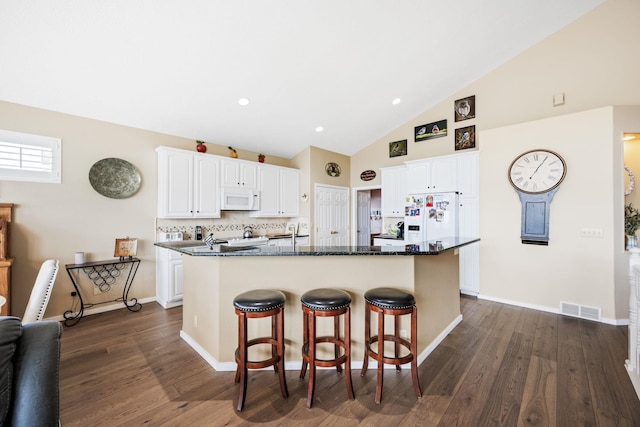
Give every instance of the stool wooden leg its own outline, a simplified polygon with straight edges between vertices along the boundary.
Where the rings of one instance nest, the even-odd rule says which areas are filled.
[[[239,325],[239,334],[238,338],[239,346],[239,359],[237,362],[238,366],[236,374],[236,382],[240,382],[240,388],[238,398],[237,410],[242,412],[246,396],[248,371],[247,366],[247,321],[245,313],[238,313]]]
[[[334,316],[334,338],[339,341],[340,337],[339,316]],[[334,346],[334,356],[336,359],[340,357],[340,347],[337,343]],[[338,373],[342,372],[342,367],[339,363],[336,367]]]
[[[413,356],[411,363],[411,367],[412,379],[415,392],[417,398],[422,396],[418,377],[417,360],[417,309],[418,308],[414,307],[411,313],[411,352]]]
[[[394,356],[397,360],[399,357],[399,351],[400,345],[397,340],[400,336],[399,321],[399,315],[394,315],[394,334],[395,338],[394,345]],[[396,370],[398,371],[402,370],[400,365],[396,365]]]
[[[316,347],[315,339],[316,335],[316,319],[315,315],[311,312],[309,316],[309,337],[308,335],[309,343],[308,347],[309,363],[309,372],[308,391],[307,400],[306,404],[308,408],[311,408],[313,400],[315,387],[316,367],[316,353],[315,355]]]
[[[351,375],[350,340],[350,327],[351,323],[350,318],[350,306],[344,314],[345,330],[344,336],[345,350],[345,378],[348,395],[351,400],[355,399],[355,396],[353,388]]]
[[[380,405],[383,385],[383,372],[384,364],[383,360],[384,356],[384,314],[381,309],[378,313],[378,352],[377,381],[375,402]]]
[[[285,376],[285,356],[284,333],[284,306],[275,317],[277,325],[274,328],[274,336],[277,341],[277,353],[279,357],[279,362],[273,367],[278,366],[277,373],[278,371],[282,396],[286,398],[289,396]]]
[[[303,336],[302,355],[303,353],[301,370],[299,378],[304,378],[306,374],[307,368],[308,363],[305,357],[305,345],[308,349],[309,338],[308,340],[309,334],[309,312],[303,308]]]
[[[370,343],[370,312],[371,312],[369,304],[365,302],[365,322],[364,327],[365,331],[364,348],[364,357],[363,364],[361,370],[361,376],[365,376],[367,371],[368,366]]]

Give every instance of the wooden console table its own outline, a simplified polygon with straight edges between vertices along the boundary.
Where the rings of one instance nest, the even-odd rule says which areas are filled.
[[[80,306],[78,311],[68,310],[63,314],[65,326],[72,326],[79,322],[83,315],[85,309],[96,305],[121,301],[129,311],[138,312],[142,307],[135,297],[129,300],[128,295],[140,263],[140,259],[136,258],[130,258],[128,259],[116,259],[112,260],[91,262],[80,264],[69,264],[65,265],[66,270],[74,287],[80,302]],[[86,274],[96,287],[102,292],[108,292],[122,272],[126,271],[127,275],[123,289],[122,296],[112,300],[95,303],[85,303],[79,288],[72,273],[73,270],[79,270]]]

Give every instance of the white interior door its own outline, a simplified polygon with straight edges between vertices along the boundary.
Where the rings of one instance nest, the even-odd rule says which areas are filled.
[[[370,230],[371,221],[370,191],[357,191],[357,229],[356,246],[371,246],[371,228]]]
[[[315,187],[315,245],[320,246],[348,246],[349,237],[348,233],[349,229],[349,196],[348,189],[344,187],[340,187],[317,185]]]

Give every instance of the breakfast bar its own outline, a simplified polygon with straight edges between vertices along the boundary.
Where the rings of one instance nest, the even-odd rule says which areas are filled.
[[[299,369],[301,365],[302,325],[301,295],[309,290],[328,287],[341,289],[349,293],[352,299],[351,314],[352,368],[361,368],[364,354],[364,293],[369,289],[382,286],[399,288],[415,295],[418,312],[418,363],[422,362],[438,344],[462,319],[460,312],[458,248],[479,241],[475,238],[457,237],[419,244],[393,247],[367,246],[360,247],[276,246],[262,246],[243,248],[217,248],[213,250],[203,246],[194,246],[194,242],[177,242],[155,243],[160,247],[175,250],[183,254],[183,321],[181,337],[218,371],[232,371],[236,369],[234,354],[237,343],[237,320],[233,306],[234,297],[243,292],[255,289],[278,289],[286,295],[285,318],[286,369]],[[259,336],[269,332],[270,324],[257,322],[249,330],[249,336]],[[409,324],[400,323],[401,334],[409,329]]]

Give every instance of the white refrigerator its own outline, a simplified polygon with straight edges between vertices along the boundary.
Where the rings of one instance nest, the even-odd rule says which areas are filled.
[[[458,236],[458,211],[459,205],[457,192],[444,192],[440,193],[420,194],[407,196],[405,206],[405,218],[404,222],[405,232],[405,244],[417,244],[427,241],[435,241],[439,240],[444,241],[448,238],[454,238]]]

